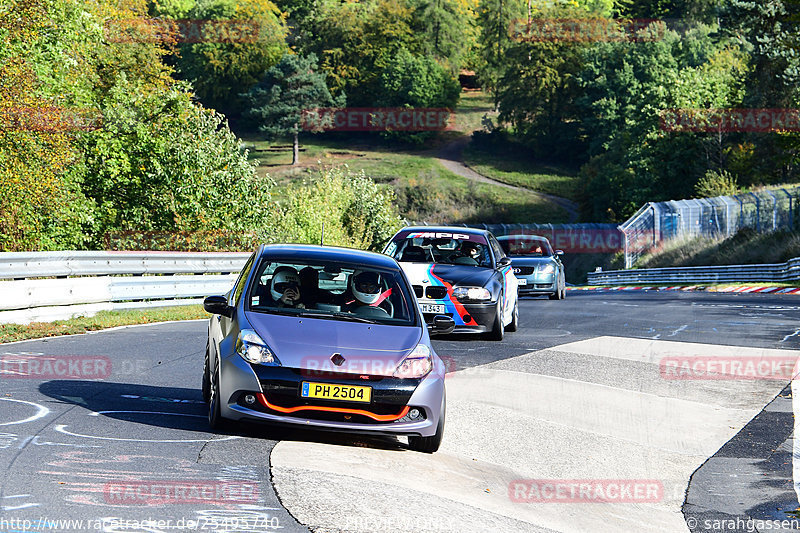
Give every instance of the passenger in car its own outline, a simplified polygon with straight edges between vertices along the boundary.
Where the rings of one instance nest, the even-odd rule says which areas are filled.
[[[305,304],[301,301],[300,276],[293,267],[283,266],[276,269],[271,282],[271,288],[270,293],[277,307],[286,307],[304,309],[306,308]]]

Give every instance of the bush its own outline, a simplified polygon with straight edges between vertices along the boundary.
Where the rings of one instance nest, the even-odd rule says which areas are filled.
[[[85,193],[97,202],[95,231],[100,235],[112,230],[163,231],[189,231],[223,229],[236,231],[265,226],[269,222],[272,206],[270,192],[273,181],[256,177],[253,163],[247,161],[247,154],[239,153],[239,141],[226,126],[223,116],[192,103],[188,93],[177,89],[151,90],[121,81],[111,91],[104,108],[105,123],[102,130],[86,138],[83,148],[86,168]]]
[[[382,72],[380,79],[380,87],[375,106],[384,107],[442,108],[454,108],[459,100],[460,86],[457,80],[451,76],[447,70],[430,57],[415,56],[405,49],[401,49],[389,62]],[[411,143],[421,144],[433,136],[432,132],[408,133],[390,132],[383,135],[390,138],[397,138]]]
[[[287,192],[288,202],[280,208],[280,217],[272,234],[265,236],[272,242],[319,243],[324,230],[324,244],[366,249],[377,250],[404,224],[394,204],[394,193],[388,187],[378,185],[362,172],[354,173],[345,166],[322,171],[314,181],[292,185]]]
[[[712,197],[734,195],[738,193],[739,189],[736,179],[728,172],[724,170],[720,172],[709,170],[697,183],[695,187],[695,193],[698,198],[708,198]]]

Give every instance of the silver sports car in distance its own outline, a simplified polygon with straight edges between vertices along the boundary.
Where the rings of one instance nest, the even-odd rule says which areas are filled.
[[[439,316],[427,327],[407,278],[394,258],[380,254],[341,248],[301,245],[269,245],[260,247],[247,262],[233,288],[227,295],[207,297],[203,305],[210,314],[202,387],[211,427],[218,429],[225,419],[290,424],[307,428],[408,436],[410,449],[430,453],[437,450],[442,439],[445,417],[445,367],[431,345],[428,331],[446,333],[455,327],[452,318]]]
[[[566,295],[566,287],[564,266],[560,258],[564,253],[560,250],[553,251],[547,238],[535,235],[505,235],[497,238],[507,256],[511,258],[513,271],[518,280],[518,291],[520,296],[529,296],[548,295],[551,300],[565,299]]]

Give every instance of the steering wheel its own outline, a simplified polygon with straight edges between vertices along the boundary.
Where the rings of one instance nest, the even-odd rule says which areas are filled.
[[[389,298],[386,298],[376,306],[382,309],[388,313],[390,317],[394,317],[394,310],[393,305]]]

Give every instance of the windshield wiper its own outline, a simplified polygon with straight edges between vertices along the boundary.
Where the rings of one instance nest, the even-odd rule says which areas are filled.
[[[311,310],[298,310],[298,312],[287,311],[280,308],[265,308],[262,312],[287,316],[306,318],[319,318],[332,320],[339,319],[372,324],[378,324],[378,321],[368,318],[344,312],[331,312]]]
[[[353,321],[374,324],[379,323],[375,320],[348,313],[340,312],[334,312],[331,316],[347,320]]]

